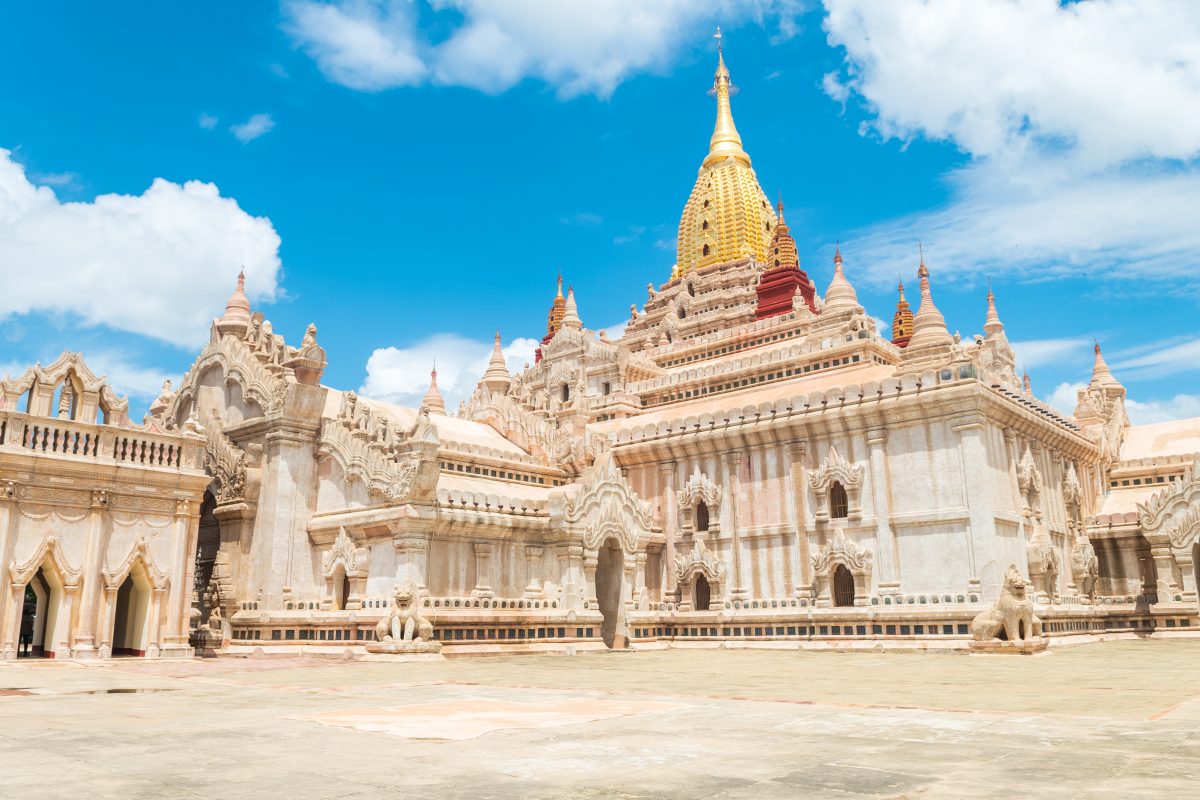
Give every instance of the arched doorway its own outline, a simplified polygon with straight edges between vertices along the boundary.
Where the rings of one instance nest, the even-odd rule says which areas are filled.
[[[350,582],[344,566],[339,565],[336,570],[333,578],[334,600],[334,608],[337,610],[345,610],[347,601],[350,593]]]
[[[596,587],[596,596],[603,619],[601,630],[602,641],[610,648],[622,648],[626,647],[622,593],[624,555],[619,543],[610,537],[600,548],[597,555],[597,566],[595,575]]]
[[[834,606],[849,607],[854,605],[855,593],[855,587],[853,575],[845,565],[839,563],[834,572],[833,580]]]
[[[693,608],[698,611],[706,611],[710,610],[711,596],[711,588],[709,583],[705,576],[701,574],[697,574],[693,583]]]
[[[150,582],[143,569],[135,567],[125,579],[118,590],[113,620],[112,655],[144,657],[147,649],[149,608],[151,589]]]
[[[63,586],[56,572],[42,568],[36,571],[24,589],[20,636],[27,646],[18,648],[19,656],[55,658],[56,644],[60,639],[60,622],[65,625],[70,622],[60,620],[59,610],[63,596]]]

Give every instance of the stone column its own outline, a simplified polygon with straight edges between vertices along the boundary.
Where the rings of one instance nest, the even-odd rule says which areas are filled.
[[[584,550],[583,555],[583,565],[585,608],[591,610],[599,609],[598,603],[596,581],[596,574],[598,563],[598,552],[594,550]]]
[[[623,558],[622,601],[627,613],[632,611],[635,593],[636,569],[636,554],[624,553]]]
[[[146,657],[155,658],[162,656],[161,635],[161,616],[164,605],[167,601],[167,589],[163,587],[157,587],[152,590],[152,597],[148,617]]]
[[[731,555],[732,569],[730,594],[732,599],[737,600],[745,599],[747,593],[742,572],[742,562],[740,528],[738,516],[738,497],[740,485],[738,470],[744,454],[740,451],[727,451],[721,455],[725,471],[725,489],[727,493],[726,504],[730,523],[728,531],[731,541]]]
[[[544,547],[535,545],[526,545],[525,551],[528,579],[524,592],[525,598],[539,598],[542,593],[542,584],[540,578]]]
[[[80,588],[78,584],[64,585],[64,587],[58,621],[55,626],[61,628],[62,638],[55,648],[55,658],[73,658],[73,645],[75,630],[75,617],[74,613]]]
[[[78,624],[75,632],[73,657],[84,659],[94,657],[96,650],[94,643],[94,632],[103,566],[103,556],[107,546],[104,523],[108,504],[107,496],[100,492],[93,492],[89,515],[89,523],[83,569],[83,581],[79,595]]]
[[[172,561],[168,566],[170,593],[166,599],[167,629],[164,641],[168,645],[187,646],[191,606],[190,600],[194,587],[194,574],[198,537],[199,514],[191,515],[191,502],[182,500],[177,502],[172,526],[173,538]],[[223,598],[227,603],[234,598]]]
[[[17,639],[20,627],[25,585],[12,582],[9,586],[9,594],[8,611],[0,620],[0,660],[9,660],[17,658]]]
[[[1197,588],[1193,558],[1191,554],[1191,547],[1186,550],[1174,552],[1174,560],[1180,571],[1182,582],[1182,602],[1196,605],[1198,599],[1197,594]]]
[[[960,436],[960,455],[962,472],[963,493],[967,503],[970,528],[968,536],[971,582],[979,584],[984,600],[989,602],[998,597],[1007,565],[999,563],[996,545],[995,504],[992,482],[989,478],[987,463],[986,446],[984,441],[985,421],[982,415],[973,415],[960,421],[953,428]]]
[[[678,508],[675,485],[676,462],[670,461],[659,464],[663,488],[662,509],[663,513],[664,551],[665,574],[663,579],[664,597],[675,598],[678,592],[677,580],[674,569],[676,549],[676,541],[678,534]]]
[[[564,599],[563,608],[579,610],[585,608],[585,603],[589,594],[594,594],[594,580],[592,590],[586,588],[583,564],[584,552],[581,543],[570,543],[557,543],[556,548],[560,564],[563,571],[562,582],[564,589]]]
[[[871,483],[876,522],[876,541],[875,564],[878,590],[882,594],[900,594],[900,582],[894,533],[890,524],[890,483],[887,468],[886,444],[887,434],[886,428],[870,429],[867,434],[871,475]],[[870,589],[869,585],[865,591],[869,595]]]
[[[10,531],[10,527],[14,527],[12,521],[16,516],[15,504],[9,492],[15,493],[15,487],[11,482],[0,483],[0,578],[4,578],[7,572],[7,565],[10,561],[10,545],[13,535]],[[0,660],[15,657],[15,653],[8,655],[7,623],[11,607],[9,601],[10,592],[2,592],[0,596]]]
[[[648,558],[648,554],[643,551],[635,554],[635,571],[633,587],[634,598],[640,606],[646,597],[646,565]]]
[[[426,579],[427,575],[428,549],[429,541],[427,536],[410,534],[397,537],[392,541],[397,555],[397,564],[396,581],[398,585],[410,582],[422,593],[427,593]]]
[[[494,548],[493,543],[475,542],[474,549],[476,576],[476,582],[471,594],[476,597],[490,598],[495,594],[490,584],[490,566]]]
[[[104,601],[101,613],[101,625],[99,633],[99,654],[101,658],[110,658],[112,654],[112,641],[114,626],[114,616],[118,591],[119,587],[111,586],[106,586],[104,590]]]

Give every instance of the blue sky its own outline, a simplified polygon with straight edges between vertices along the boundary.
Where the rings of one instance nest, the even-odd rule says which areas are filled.
[[[915,284],[917,241],[924,241],[937,301],[951,327],[966,335],[982,330],[987,277],[1037,393],[1071,411],[1074,385],[1088,378],[1094,337],[1132,396],[1135,421],[1200,415],[1200,336],[1194,323],[1200,286],[1200,12],[1195,5],[997,0],[909,2],[754,0],[565,3],[546,0],[159,4],[25,3],[7,8],[0,66],[0,261],[7,286],[0,298],[0,373],[79,349],[143,408],[163,380],[186,370],[245,263],[252,300],[294,344],[313,320],[330,355],[326,383],[414,403],[435,355],[450,399],[466,394],[482,372],[493,331],[500,328],[513,366],[523,362],[542,333],[558,270],[574,285],[587,327],[617,326],[672,269],[676,224],[712,132],[713,25],[723,26],[737,123],[765,192],[783,196],[804,267],[822,289],[830,278],[833,243],[840,239],[849,276],[870,312],[890,322],[897,274]]]

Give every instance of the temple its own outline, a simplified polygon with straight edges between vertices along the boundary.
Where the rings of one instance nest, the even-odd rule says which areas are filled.
[[[953,335],[935,302],[936,273],[914,252],[915,314],[901,284],[890,336],[883,335],[853,288],[853,253],[837,249],[823,297],[802,266],[782,208],[767,202],[732,116],[730,73],[721,53],[715,75],[716,125],[680,219],[675,263],[665,283],[650,283],[618,340],[588,328],[560,275],[534,365],[510,371],[496,334],[492,356],[473,393],[452,415],[438,390],[436,369],[420,408],[403,407],[322,384],[326,356],[313,325],[291,345],[237,288],[180,385],[166,387],[140,426],[127,419],[126,406],[73,355],[1,385],[0,407],[0,658],[17,657],[24,641],[55,657],[308,652],[366,656],[401,594],[416,604],[444,653],[559,651],[679,644],[966,649],[973,622],[1002,596],[1026,596],[1040,633],[1062,643],[1102,635],[1186,635],[1200,624],[1194,564],[1200,530],[1200,419],[1133,427],[1125,414],[1126,392],[1096,346],[1092,378],[1069,417],[1038,401],[1022,380],[991,288],[980,304],[981,334]]]

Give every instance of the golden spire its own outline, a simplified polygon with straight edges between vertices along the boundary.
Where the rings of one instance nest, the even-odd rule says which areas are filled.
[[[892,324],[892,342],[900,347],[905,347],[911,338],[914,316],[909,304],[904,295],[904,285],[901,279],[898,283],[898,301]]]
[[[701,168],[730,157],[735,158],[750,167],[751,162],[749,157],[742,147],[742,141],[734,123],[730,103],[731,87],[730,74],[723,59],[722,35],[718,26],[715,37],[718,43],[718,64],[714,79],[712,93],[717,97],[717,116],[713,134],[710,141],[710,151]]]

